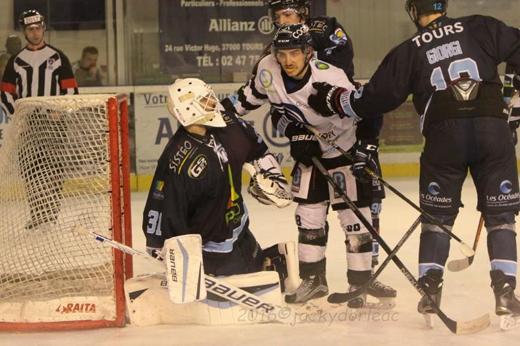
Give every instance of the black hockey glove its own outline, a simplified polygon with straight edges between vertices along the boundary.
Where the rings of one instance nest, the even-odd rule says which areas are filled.
[[[355,145],[354,155],[353,159],[353,163],[351,169],[354,176],[360,181],[365,183],[370,182],[372,178],[366,170],[367,168],[373,172],[377,170],[377,165],[375,161],[375,157],[378,151],[379,145],[377,139],[372,139],[370,140],[359,140]]]
[[[322,154],[321,148],[319,142],[314,134],[313,134],[301,124],[292,122],[287,127],[285,133],[290,141],[290,153],[294,160],[302,163],[307,166],[312,166],[312,157],[320,158]]]
[[[329,117],[335,114],[339,114],[341,117],[350,116],[344,113],[342,108],[340,104],[340,97],[342,92],[347,90],[341,87],[333,86],[325,82],[316,82],[312,84],[318,93],[312,94],[308,97],[308,103],[314,110],[320,114],[325,117]]]

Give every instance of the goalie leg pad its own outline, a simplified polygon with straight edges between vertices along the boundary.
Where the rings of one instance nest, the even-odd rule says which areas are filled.
[[[163,324],[183,325],[187,324],[208,325],[221,325],[250,324],[266,322],[271,322],[269,318],[253,311],[249,311],[237,304],[222,300],[222,298],[214,299],[214,295],[208,293],[208,299],[184,304],[175,304],[170,301],[166,287],[166,279],[162,274],[141,276],[125,281],[125,293],[130,324],[137,326],[145,326]],[[277,274],[273,271],[230,276],[225,278],[226,282],[260,296],[263,300],[272,304],[282,305],[282,298]]]
[[[282,293],[287,291],[292,292],[298,287],[300,281],[299,279],[298,260],[295,243],[291,241],[291,242],[278,243],[268,248],[263,251],[265,257],[264,264],[264,270],[275,270],[279,274]]]
[[[190,234],[170,238],[165,241],[164,247],[166,268],[168,287],[170,298],[174,303],[185,303],[206,298],[206,291],[204,283],[204,271],[202,257],[202,240],[200,235],[196,234]]]

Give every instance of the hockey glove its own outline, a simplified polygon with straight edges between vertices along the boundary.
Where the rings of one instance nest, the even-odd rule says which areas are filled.
[[[349,115],[344,113],[340,103],[340,95],[347,90],[341,87],[333,86],[325,82],[316,82],[311,85],[316,89],[317,93],[309,96],[308,101],[309,105],[318,113],[325,117],[329,117],[335,114],[339,114],[341,118]]]
[[[281,171],[280,164],[273,154],[268,153],[268,154],[256,160],[254,160],[252,164],[248,163],[244,163],[244,168],[248,171],[251,176],[250,184],[247,191],[256,199],[260,202],[267,205],[275,205],[280,208],[288,206],[291,202],[293,197],[288,183]]]
[[[314,134],[313,134],[302,125],[293,122],[288,125],[285,133],[290,141],[290,153],[294,160],[300,162],[306,166],[310,166],[313,164],[312,159],[313,157],[320,158],[322,154],[321,148],[319,142]]]
[[[352,167],[351,168],[353,175],[360,181],[365,183],[370,182],[372,178],[366,170],[368,169],[373,172],[377,169],[377,165],[375,161],[375,158],[378,151],[378,139],[372,139],[370,140],[360,140],[356,143],[355,148]]]

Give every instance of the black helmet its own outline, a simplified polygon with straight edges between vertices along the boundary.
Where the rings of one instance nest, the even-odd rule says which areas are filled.
[[[418,26],[418,18],[423,15],[438,13],[446,14],[448,4],[448,0],[407,0],[405,5],[405,9],[414,23]]]
[[[44,16],[40,14],[37,10],[31,9],[32,10],[27,10],[21,13],[18,20],[19,24],[22,28],[24,28],[29,25],[41,23],[43,25],[45,25],[45,20]]]
[[[276,11],[286,9],[292,9],[301,17],[304,22],[309,18],[310,14],[310,0],[269,0],[268,4],[269,10],[269,14],[275,26],[277,26],[276,21],[275,15]]]
[[[304,51],[309,49],[312,45],[312,39],[309,30],[308,26],[305,24],[293,24],[289,25],[285,25],[279,28],[274,37],[272,44],[273,51],[275,54],[277,50],[284,49],[291,49],[298,48]]]

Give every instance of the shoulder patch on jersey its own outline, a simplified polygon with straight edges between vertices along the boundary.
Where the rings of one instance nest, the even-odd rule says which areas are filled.
[[[342,45],[346,44],[348,39],[346,34],[341,28],[337,28],[334,32],[334,33],[329,36],[329,39],[337,45]]]
[[[309,31],[312,32],[316,33],[320,33],[322,34],[326,32],[328,27],[327,22],[325,19],[313,19],[310,23],[309,27]]]
[[[54,57],[50,57],[47,61],[47,69],[51,70],[54,69],[54,63],[56,60]]]
[[[263,69],[259,71],[259,78],[261,83],[264,88],[268,88],[272,85],[273,77],[271,71],[270,71],[266,69]]]
[[[315,65],[319,70],[326,70],[330,68],[330,65],[322,61],[317,61],[316,60]]]
[[[188,176],[195,179],[204,176],[208,163],[207,157],[201,154],[194,159],[190,165],[188,169]]]
[[[164,181],[161,180],[157,180],[154,185],[153,187],[152,198],[159,200],[163,200],[164,198],[163,187],[164,189]]]

